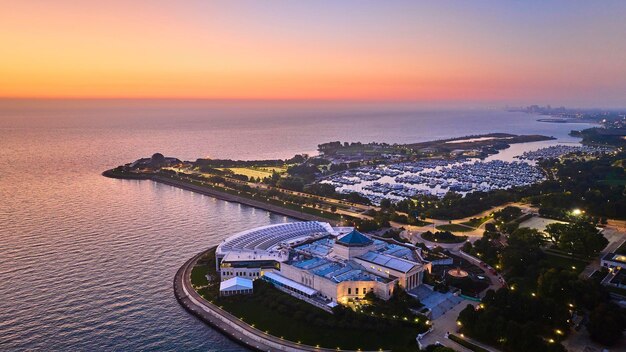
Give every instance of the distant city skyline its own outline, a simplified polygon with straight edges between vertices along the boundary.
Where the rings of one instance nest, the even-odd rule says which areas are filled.
[[[626,108],[626,2],[544,1],[447,1],[418,3],[413,1],[314,1],[147,1],[94,3],[66,0],[47,2],[28,0],[13,2],[0,0],[1,12],[0,98],[145,98],[390,101],[405,101],[439,105],[474,106],[524,106],[532,104],[574,107]]]

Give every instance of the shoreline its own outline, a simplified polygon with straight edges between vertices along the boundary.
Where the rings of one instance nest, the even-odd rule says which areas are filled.
[[[238,196],[204,187],[198,186],[180,181],[170,179],[156,175],[135,175],[129,174],[128,177],[114,173],[112,170],[107,170],[102,173],[102,176],[116,179],[139,180],[149,180],[158,183],[178,188],[192,192],[212,197],[224,201],[237,203],[263,210],[276,214],[285,216],[299,220],[310,221],[318,221],[327,222],[335,225],[337,222],[327,218],[320,217],[310,214],[293,210]]]
[[[197,261],[206,253],[214,247],[210,248],[199,253],[189,259],[179,268],[174,277],[173,286],[175,297],[181,306],[191,314],[225,336],[243,346],[255,351],[275,351],[277,350],[291,352],[329,352],[338,351],[334,349],[309,346],[282,339],[254,328],[250,326],[236,317],[207,301],[196,292],[190,281],[190,274]]]

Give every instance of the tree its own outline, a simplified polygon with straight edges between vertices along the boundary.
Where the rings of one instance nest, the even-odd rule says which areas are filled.
[[[304,185],[303,181],[299,179],[295,178],[288,177],[286,178],[282,178],[278,181],[277,185],[278,187],[286,189],[300,192],[303,191]]]
[[[521,216],[521,210],[519,207],[511,206],[507,206],[501,210],[494,213],[494,219],[501,222],[506,223],[516,219],[520,216]]]
[[[530,277],[535,278],[539,267],[539,260],[543,257],[543,253],[540,248],[544,241],[543,236],[538,230],[527,228],[519,228],[510,235],[508,241],[508,246],[503,250],[501,258],[501,263],[504,270],[508,270],[510,276]]]
[[[337,207],[335,205],[331,205],[330,209],[331,211],[331,212],[335,213],[337,211]]]
[[[386,198],[384,198],[380,201],[380,205],[381,209],[387,209],[391,208],[392,203],[390,202],[392,201]]]
[[[566,252],[588,257],[595,255],[603,249],[608,243],[608,241],[592,223],[582,221],[559,227],[561,231],[559,238],[559,249],[566,251]]]
[[[568,270],[559,270],[555,268],[551,268],[540,275],[537,282],[538,284],[537,291],[539,295],[555,299],[564,302],[571,302],[574,294],[573,284],[577,281],[577,276],[575,272]]]
[[[602,344],[610,346],[614,344],[621,339],[626,324],[624,316],[619,307],[610,303],[604,303],[597,306],[591,313],[589,317],[589,321],[586,325],[592,339],[593,340]]]
[[[329,197],[335,195],[335,188],[333,185],[324,183],[315,183],[305,187],[305,192],[325,197]]]
[[[560,240],[564,232],[566,232],[568,227],[567,224],[561,223],[551,223],[546,226],[546,230],[545,231],[549,236],[550,240],[552,241],[554,245],[558,246],[560,242]]]

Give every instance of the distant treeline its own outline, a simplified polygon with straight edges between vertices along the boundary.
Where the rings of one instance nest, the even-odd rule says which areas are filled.
[[[301,162],[305,161],[308,156],[299,154],[287,160],[277,159],[255,160],[243,160],[221,159],[211,159],[199,158],[193,163],[197,166],[202,166],[214,168],[250,167],[280,167],[289,164],[301,163]]]

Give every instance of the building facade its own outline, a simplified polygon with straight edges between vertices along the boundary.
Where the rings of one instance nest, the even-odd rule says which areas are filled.
[[[299,293],[306,292],[306,299],[316,299],[330,305],[363,299],[370,292],[385,300],[390,299],[397,285],[408,291],[422,284],[424,271],[430,269],[430,264],[423,262],[415,248],[372,238],[361,233],[352,228],[333,228],[328,223],[314,222],[301,222],[275,225],[244,231],[225,240],[216,250],[216,265],[223,281],[237,276],[252,279],[263,278],[284,290]]]

